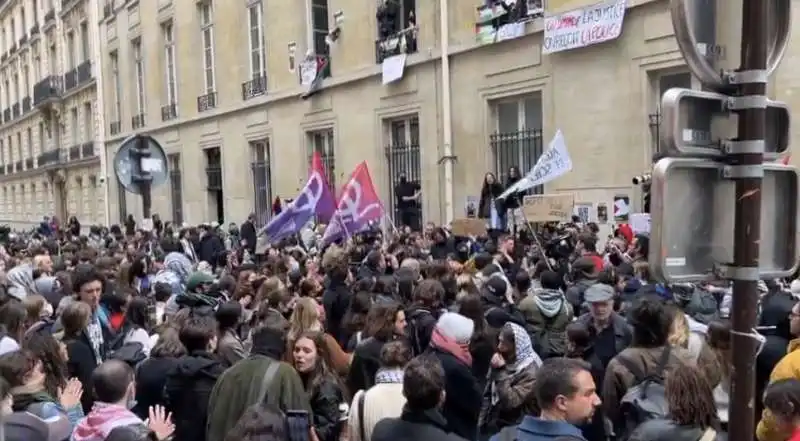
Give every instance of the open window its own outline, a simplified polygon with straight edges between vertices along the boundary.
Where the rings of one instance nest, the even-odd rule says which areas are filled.
[[[417,52],[418,48],[417,39],[417,28],[415,12],[416,8],[416,0],[382,0],[379,5],[376,14],[378,37],[376,41],[376,62],[381,63],[386,58],[404,53],[408,54]]]
[[[485,0],[482,5],[478,6],[475,31],[478,42],[485,44],[516,38],[525,34],[525,23],[536,18],[542,17],[544,13],[543,0]]]

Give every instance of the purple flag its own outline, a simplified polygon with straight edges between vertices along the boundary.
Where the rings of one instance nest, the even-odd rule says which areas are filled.
[[[263,231],[269,241],[273,243],[297,233],[316,215],[321,219],[330,218],[335,210],[335,204],[324,176],[324,170],[319,154],[315,152],[308,181],[298,196],[277,216],[270,221]]]

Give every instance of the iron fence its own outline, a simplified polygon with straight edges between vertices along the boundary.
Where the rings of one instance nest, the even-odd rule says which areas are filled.
[[[494,173],[499,182],[505,183],[508,179],[508,172],[511,167],[517,167],[522,175],[528,172],[535,164],[543,152],[543,135],[541,129],[526,129],[514,132],[501,132],[490,135],[490,146],[494,159]],[[543,185],[533,187],[531,194],[543,194]]]
[[[405,175],[409,183],[419,186],[421,189],[422,178],[421,155],[420,145],[417,143],[393,143],[385,146],[385,152],[389,175],[389,185],[391,193],[388,199],[389,203],[389,212],[392,213],[395,224],[399,224],[401,219],[398,203],[397,191],[401,175]],[[421,198],[415,205],[417,224],[422,225]]]
[[[251,162],[252,177],[254,193],[254,206],[257,225],[262,226],[266,224],[270,218],[272,213],[272,196],[270,152],[268,148],[266,152],[266,158],[262,161],[255,161]]]

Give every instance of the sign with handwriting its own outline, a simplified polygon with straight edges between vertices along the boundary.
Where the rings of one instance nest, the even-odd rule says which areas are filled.
[[[523,197],[523,211],[528,222],[566,222],[570,221],[574,208],[574,194],[551,194],[549,195],[531,195]]]
[[[466,218],[462,218],[460,219],[456,219],[451,222],[451,231],[454,236],[467,237],[481,237],[486,236],[487,232],[486,219]]]

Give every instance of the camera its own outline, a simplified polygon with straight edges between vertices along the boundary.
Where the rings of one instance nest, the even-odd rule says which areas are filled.
[[[652,178],[652,174],[650,173],[646,173],[641,175],[635,176],[632,179],[632,183],[635,185],[641,185],[646,184],[651,182]]]
[[[556,260],[567,259],[571,256],[575,249],[575,245],[573,242],[571,234],[567,233],[563,233],[551,239],[544,244],[545,255],[548,257]]]

